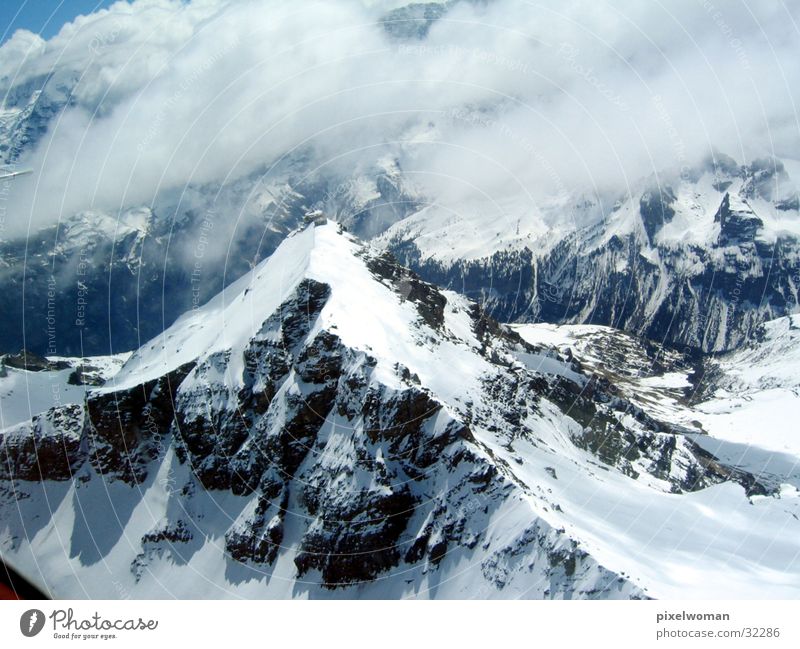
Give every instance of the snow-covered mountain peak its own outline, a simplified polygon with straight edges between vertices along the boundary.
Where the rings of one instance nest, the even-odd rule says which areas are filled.
[[[317,229],[313,225],[288,237],[273,255],[227,288],[207,303],[188,312],[171,327],[134,353],[115,381],[115,389],[127,385],[128,380],[139,381],[155,378],[185,363],[233,348],[242,348],[260,329],[265,319],[281,305],[311,271],[313,254],[318,237]],[[339,253],[347,251],[347,240],[327,228],[329,237],[337,242]],[[326,228],[320,228],[319,239],[326,239]],[[330,255],[337,246],[327,245],[327,251]]]
[[[146,236],[152,229],[154,217],[152,210],[146,207],[139,207],[126,210],[115,216],[99,211],[89,210],[68,216],[60,225],[59,243],[72,247],[93,247],[104,240],[120,241],[132,234],[141,237]]]
[[[378,369],[386,369],[384,380],[391,381],[396,363],[427,380],[426,384],[452,397],[469,393],[469,383],[475,383],[491,368],[458,364],[458,348],[481,346],[473,330],[473,318],[468,301],[452,292],[440,292],[397,265],[389,256],[377,252],[344,231],[334,221],[321,225],[311,225],[289,236],[270,257],[207,303],[185,314],[172,326],[136,352],[106,390],[116,390],[159,377],[189,362],[201,362],[219,353],[231,354],[232,379],[243,380],[244,363],[242,352],[253,338],[265,335],[266,322],[274,315],[286,316],[286,310],[297,307],[294,299],[300,293],[314,293],[315,307],[298,314],[308,329],[303,340],[310,341],[322,331],[332,333],[347,347],[368,353],[378,361]],[[456,388],[438,369],[442,364],[460,367],[462,383]]]

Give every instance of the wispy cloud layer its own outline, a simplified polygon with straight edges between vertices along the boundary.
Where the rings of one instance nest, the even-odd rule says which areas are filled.
[[[36,172],[16,187],[9,209],[26,228],[90,207],[114,210],[126,205],[155,202],[163,192],[179,190],[189,184],[225,183],[291,157],[301,160],[300,173],[348,173],[390,152],[428,195],[445,204],[520,194],[531,198],[582,188],[623,187],[631,180],[668,168],[679,170],[716,148],[741,160],[766,154],[800,158],[798,2],[755,3],[684,0],[662,4],[634,2],[521,2],[514,0],[454,3],[421,40],[390,37],[379,20],[397,2],[313,2],[136,0],[76,20],[48,42],[20,31],[0,49],[0,91],[54,75],[47,86],[71,89],[70,106],[54,119],[46,136],[22,160]]]

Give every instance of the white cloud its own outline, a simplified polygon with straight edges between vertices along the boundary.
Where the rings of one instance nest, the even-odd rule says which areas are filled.
[[[19,32],[0,49],[0,76],[6,86],[55,71],[65,80],[78,78],[73,105],[57,118],[47,136],[23,161],[36,170],[13,194],[11,206],[21,224],[46,222],[91,206],[106,209],[156,201],[162,193],[198,183],[221,183],[253,172],[294,149],[312,153],[306,168],[337,169],[341,174],[392,151],[423,188],[439,202],[458,204],[473,197],[532,196],[594,186],[624,188],[626,182],[665,168],[690,164],[714,148],[740,158],[770,153],[800,157],[798,116],[797,3],[735,3],[686,0],[664,4],[625,2],[526,3],[515,0],[458,3],[420,40],[401,42],[388,37],[376,20],[393,2],[308,2],[136,0],[78,19],[45,44],[29,33]]]

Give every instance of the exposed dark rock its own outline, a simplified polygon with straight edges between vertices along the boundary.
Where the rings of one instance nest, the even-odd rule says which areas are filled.
[[[400,39],[425,39],[432,24],[446,13],[451,2],[429,2],[427,3],[413,3],[388,11],[381,20],[384,29],[390,36]]]
[[[294,562],[302,576],[311,569],[320,570],[324,586],[334,587],[373,579],[381,572],[397,564],[401,556],[398,546],[399,538],[413,512],[415,499],[406,487],[387,495],[364,496],[339,507],[328,499],[318,502],[312,512],[323,510],[326,515],[325,519],[318,518],[305,534]]]
[[[8,367],[35,372],[67,369],[71,366],[65,361],[52,361],[23,349],[16,354],[9,354],[5,355],[0,358],[0,363]]]
[[[435,286],[423,281],[414,273],[399,265],[393,256],[387,253],[379,257],[369,257],[366,265],[375,276],[388,281],[394,290],[404,298],[414,303],[423,321],[434,329],[440,329],[444,322],[444,308],[446,304],[446,299]]]
[[[147,465],[164,450],[164,441],[168,438],[174,419],[175,395],[180,384],[194,367],[194,363],[188,363],[162,377],[132,388],[109,393],[91,394],[87,400],[89,458],[96,470],[100,473],[114,476],[131,484],[141,483],[147,477]]]
[[[242,563],[264,564],[269,565],[273,563],[280,549],[284,533],[283,515],[284,506],[277,510],[267,499],[261,498],[252,517],[248,518],[241,526],[232,528],[225,536],[225,544],[226,552],[235,560]]]
[[[735,212],[730,209],[730,195],[726,193],[715,216],[715,221],[720,223],[719,245],[724,246],[735,245],[753,241],[757,233],[763,226],[763,222],[750,212]]]
[[[672,205],[676,199],[673,190],[669,187],[662,188],[654,188],[644,194],[640,200],[640,213],[647,236],[651,244],[655,242],[655,236],[665,223],[669,223],[674,216],[675,211]]]
[[[162,542],[175,543],[187,543],[193,539],[193,535],[187,524],[184,520],[180,519],[173,525],[168,525],[160,529],[147,533],[142,536],[142,543],[158,543]]]
[[[82,364],[72,371],[68,378],[68,384],[73,385],[100,386],[104,384],[105,380],[102,376],[102,372],[101,368]]]
[[[30,422],[0,433],[0,479],[25,480],[29,481],[52,480],[59,481],[70,480],[86,459],[86,452],[80,443],[84,425],[84,408],[79,405],[64,405],[50,410],[34,417]]]

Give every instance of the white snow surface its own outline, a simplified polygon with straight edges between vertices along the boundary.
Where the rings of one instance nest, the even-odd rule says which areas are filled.
[[[697,406],[697,418],[714,437],[727,441],[790,455],[800,459],[800,430],[797,424],[800,419],[800,316],[796,314],[768,322],[764,326],[764,339],[721,357],[719,364],[724,376],[712,398]]]
[[[36,415],[58,406],[83,402],[91,386],[69,384],[69,377],[77,367],[82,366],[97,368],[99,377],[107,379],[114,375],[128,357],[128,352],[119,355],[109,356],[89,357],[82,359],[67,358],[55,356],[47,358],[52,361],[67,361],[71,367],[62,370],[37,372],[9,367],[5,368],[6,376],[0,376],[0,430],[28,420]]]

